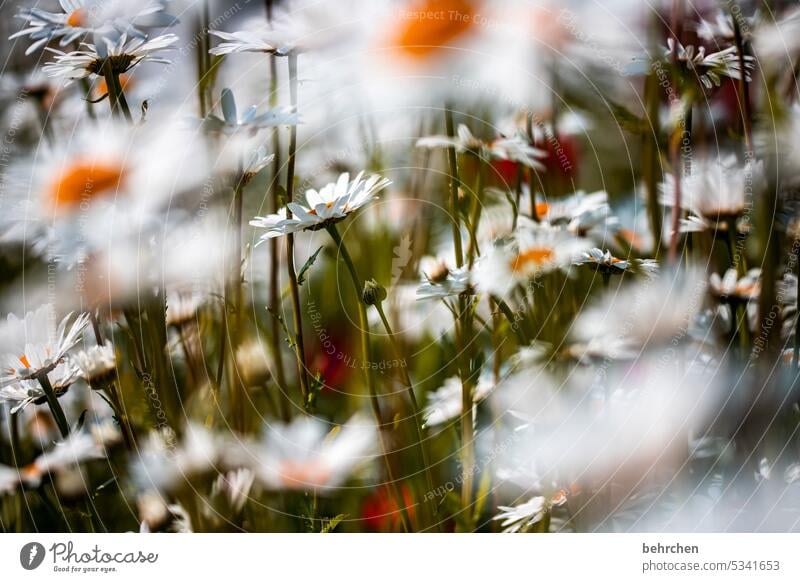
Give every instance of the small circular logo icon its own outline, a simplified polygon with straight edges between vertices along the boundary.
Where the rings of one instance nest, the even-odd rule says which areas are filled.
[[[33,570],[41,565],[45,557],[45,549],[43,545],[37,542],[30,542],[23,546],[20,552],[20,562],[23,568],[27,570]]]

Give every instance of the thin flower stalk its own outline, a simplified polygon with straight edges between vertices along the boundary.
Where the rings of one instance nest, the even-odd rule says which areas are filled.
[[[370,367],[372,360],[372,350],[370,341],[366,308],[362,295],[362,281],[359,277],[354,263],[335,225],[331,223],[325,227],[334,242],[346,265],[354,287],[359,315],[359,323],[362,353],[362,367],[368,390],[371,407],[377,426],[390,488],[400,513],[403,526],[406,531],[411,531],[409,518],[403,497],[400,491],[388,453],[389,449],[385,439],[382,416],[379,399]]]

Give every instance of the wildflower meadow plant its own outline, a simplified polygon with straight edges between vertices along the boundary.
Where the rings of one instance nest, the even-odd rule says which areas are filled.
[[[794,531],[800,529],[800,317],[800,230],[797,66],[799,18],[788,2],[656,2],[572,0],[562,3],[491,0],[268,0],[262,3],[197,0],[23,0],[2,5],[9,27],[0,79],[0,528],[9,532],[399,532]]]

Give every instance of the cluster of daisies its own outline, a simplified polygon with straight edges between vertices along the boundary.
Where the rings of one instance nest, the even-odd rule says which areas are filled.
[[[7,316],[0,326],[0,524],[7,531],[457,531],[798,530],[798,375],[800,359],[798,206],[800,114],[794,76],[800,56],[800,11],[708,8],[697,13],[679,2],[581,1],[535,5],[523,0],[285,0],[230,7],[206,0],[62,0],[19,10],[0,87],[3,139],[0,197],[0,301]]]

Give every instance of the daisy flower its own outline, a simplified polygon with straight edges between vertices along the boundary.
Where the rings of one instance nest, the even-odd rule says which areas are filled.
[[[457,136],[453,137],[442,135],[422,138],[417,141],[417,147],[434,149],[454,147],[458,153],[471,153],[483,159],[490,160],[503,160],[516,162],[542,172],[546,168],[540,160],[546,159],[548,153],[532,146],[519,135],[512,138],[500,138],[489,142],[485,142],[473,135],[466,125],[460,124],[457,130]]]
[[[736,303],[747,302],[757,300],[760,294],[761,287],[761,283],[760,279],[761,273],[760,269],[755,268],[748,271],[745,275],[740,278],[736,270],[732,268],[727,270],[722,278],[717,273],[713,273],[710,277],[709,282],[709,289],[712,295],[717,298],[720,302],[726,303]]]
[[[577,237],[560,228],[542,224],[534,227],[520,228],[511,241],[497,244],[478,260],[475,271],[475,283],[478,290],[503,298],[517,286],[533,278],[558,269],[569,269],[578,254],[589,246],[588,241]]]
[[[348,172],[341,174],[337,182],[328,184],[320,190],[311,189],[306,192],[304,201],[292,202],[275,214],[255,218],[249,222],[254,227],[266,229],[266,233],[261,236],[261,241],[304,230],[318,230],[340,221],[350,214],[373,200],[377,193],[388,185],[390,181],[378,175],[371,175],[365,179],[361,171],[354,180],[350,181]],[[294,214],[290,219],[287,215],[287,209]]]
[[[428,403],[424,411],[424,426],[430,427],[442,424],[461,415],[463,411],[462,402],[462,383],[458,377],[452,377],[447,379],[441,387],[429,395]],[[473,393],[473,402],[475,406],[489,396],[496,386],[489,375],[482,375],[479,379]]]
[[[26,21],[26,27],[8,38],[28,37],[32,42],[24,54],[28,55],[55,39],[59,39],[59,46],[66,46],[92,33],[98,33],[106,35],[123,34],[141,38],[146,37],[143,29],[153,27],[168,27],[176,23],[177,19],[165,13],[166,3],[162,0],[140,3],[100,0],[59,0],[60,11],[56,12],[45,11],[37,7],[21,9],[16,17]]]
[[[76,432],[71,434],[63,440],[57,443],[49,450],[36,457],[30,464],[16,469],[0,465],[0,493],[12,491],[19,484],[37,488],[41,483],[43,477],[49,474],[58,474],[69,470],[85,462],[105,458],[108,447],[113,445],[119,441],[120,433],[112,427],[97,425],[93,425],[89,431]]]
[[[420,270],[423,280],[416,293],[418,300],[431,299],[438,299],[459,295],[470,290],[470,272],[466,266],[459,268],[451,268],[444,260],[428,256],[421,259],[420,264]]]
[[[152,39],[140,38],[129,39],[125,33],[115,40],[100,38],[98,44],[81,43],[83,49],[67,53],[53,49],[49,49],[56,54],[55,61],[42,66],[42,70],[50,76],[61,77],[71,80],[85,78],[93,75],[103,75],[103,66],[108,60],[111,64],[112,72],[118,75],[123,74],[142,62],[153,62],[167,64],[171,62],[155,55],[159,52],[169,48],[179,40],[175,34],[165,34]]]
[[[10,344],[14,346],[14,352],[5,355],[2,359],[3,364],[0,373],[0,388],[22,381],[34,380],[43,374],[53,374],[56,383],[63,383],[64,379],[72,378],[74,368],[70,366],[62,366],[68,352],[81,340],[83,332],[89,324],[89,315],[85,313],[75,318],[70,314],[63,318],[56,327],[54,309],[49,305],[44,305],[35,311],[27,313],[23,320],[10,313],[3,331],[13,339]],[[55,373],[60,372],[60,376]]]
[[[740,165],[733,154],[714,160],[704,159],[693,162],[691,174],[681,177],[682,207],[686,208],[702,220],[692,219],[691,227],[698,228],[708,225],[721,229],[726,228],[746,211],[751,202],[748,198],[760,190],[764,179],[763,162],[749,161]],[[660,187],[662,203],[668,206],[674,206],[675,183],[672,174],[665,174],[665,180]]]
[[[532,526],[541,521],[545,514],[551,510],[553,506],[563,505],[566,501],[566,496],[561,490],[549,499],[542,496],[536,496],[525,502],[515,506],[498,506],[500,513],[492,519],[498,521],[502,521],[501,525],[505,533],[515,533],[529,530]]]
[[[231,33],[215,30],[208,31],[210,34],[223,40],[219,45],[209,50],[212,55],[225,55],[241,53],[257,53],[274,54],[280,56],[287,56],[298,48],[290,39],[283,37],[273,29],[264,26],[260,29],[238,31]]]
[[[206,142],[169,123],[134,129],[113,120],[84,124],[71,139],[21,161],[9,170],[4,196],[0,201],[0,222],[5,240],[32,245],[34,252],[58,261],[59,266],[68,268],[108,250],[112,241],[116,242],[128,235],[142,237],[142,225],[163,223],[163,217],[157,212],[166,201],[175,204],[179,198],[205,183],[214,166],[209,162]]]
[[[658,262],[652,259],[639,259],[627,260],[618,258],[612,255],[609,250],[604,251],[598,248],[594,248],[582,252],[576,259],[574,264],[579,266],[584,265],[592,268],[603,274],[621,274],[633,267],[633,270],[637,270],[647,274],[652,274],[658,271]]]
[[[689,71],[695,74],[706,89],[720,86],[722,77],[726,77],[736,80],[741,79],[742,73],[737,48],[732,46],[717,52],[706,54],[705,46],[697,48],[692,45],[684,46],[678,42],[677,47],[674,38],[669,38],[667,48],[664,54],[665,59],[670,60],[674,51],[677,55],[677,60]],[[744,58],[746,80],[750,81],[750,70],[754,68],[754,57],[746,54]]]
[[[355,416],[332,432],[321,421],[311,418],[298,418],[288,425],[270,425],[261,442],[246,448],[245,461],[261,484],[270,489],[308,489],[327,490],[336,488],[346,481],[359,466],[373,458],[376,451],[376,436],[374,424],[359,416]]]
[[[74,363],[80,371],[84,380],[93,388],[102,387],[114,378],[117,366],[115,350],[112,344],[96,345],[75,354],[74,359]]]

